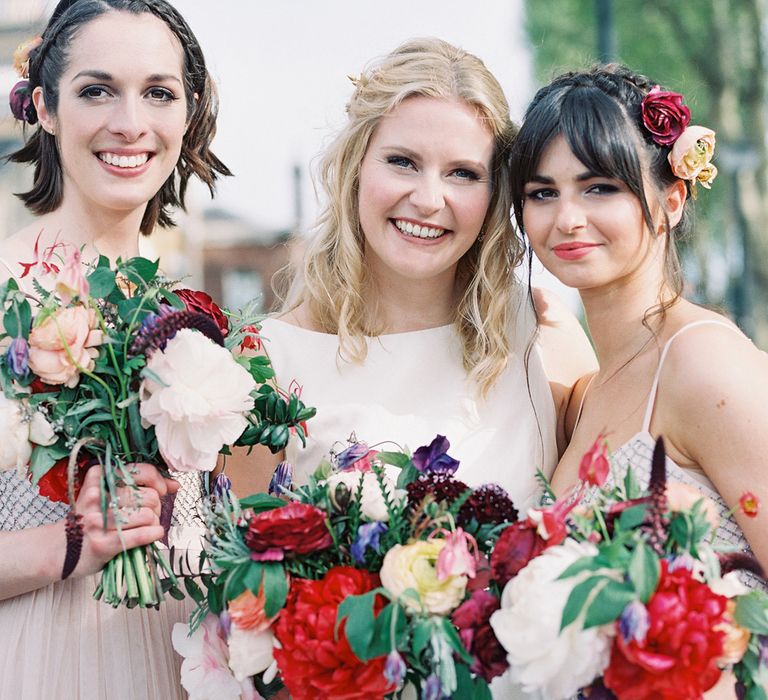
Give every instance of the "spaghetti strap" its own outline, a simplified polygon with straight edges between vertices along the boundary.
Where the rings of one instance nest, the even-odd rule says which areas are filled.
[[[593,381],[597,374],[595,371],[590,377],[582,394],[577,414],[571,434],[575,433],[576,427],[577,427],[582,415],[585,399],[588,391]]]
[[[707,319],[690,323],[682,327],[671,336],[665,344],[662,350],[657,368],[651,388],[642,425],[642,432],[649,432],[651,420],[655,406],[655,402],[658,390],[658,386],[663,365],[669,349],[673,341],[680,335],[686,331],[693,328],[704,325],[719,325],[727,328],[743,336],[743,333],[737,328],[732,325],[725,322],[712,319]]]

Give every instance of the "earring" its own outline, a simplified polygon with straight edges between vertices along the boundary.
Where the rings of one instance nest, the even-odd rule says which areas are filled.
[[[481,228],[480,232],[477,237],[476,242],[481,245],[485,238],[485,230]]]

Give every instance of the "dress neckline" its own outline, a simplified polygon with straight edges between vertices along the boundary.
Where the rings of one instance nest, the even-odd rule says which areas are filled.
[[[433,333],[438,334],[447,332],[454,328],[454,323],[411,331],[406,331],[394,333],[385,333],[375,336],[364,336],[367,340],[392,339],[403,338],[420,334],[426,334]],[[293,329],[297,332],[337,340],[339,335],[310,329],[291,323],[275,316],[270,316],[263,321],[273,322],[289,328]]]

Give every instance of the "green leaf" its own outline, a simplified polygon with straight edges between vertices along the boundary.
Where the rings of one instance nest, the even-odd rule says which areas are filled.
[[[384,464],[388,464],[393,465],[402,469],[406,468],[407,466],[411,464],[411,457],[404,453],[400,452],[382,451],[377,454],[377,459]]]
[[[595,588],[595,586],[606,580],[604,576],[591,576],[574,587],[569,596],[563,611],[560,628],[561,631],[577,619],[581,613],[590,594]]]
[[[280,562],[267,562],[263,564],[264,572],[264,579],[265,615],[269,618],[274,617],[285,605],[289,587],[284,568]]]
[[[19,337],[21,330],[18,318],[14,308],[15,304],[3,315],[3,325],[5,330],[9,337],[14,338]]]
[[[647,504],[638,504],[640,505],[633,506],[623,511],[619,517],[618,522],[621,529],[626,531],[635,529],[641,525],[645,518],[647,508]]]
[[[111,294],[116,286],[116,272],[106,267],[98,267],[86,277],[89,285],[91,297],[98,298],[104,298]]]
[[[34,445],[29,466],[32,478],[32,482],[35,486],[43,475],[44,476],[57,461],[69,455],[69,450],[62,446],[56,444],[49,446]]]
[[[28,301],[25,299],[22,303],[18,305],[18,311],[20,319],[21,333],[25,339],[28,339],[32,321],[32,314],[31,307]]]
[[[416,625],[413,631],[412,642],[412,648],[414,656],[419,657],[429,643],[432,633],[432,623],[428,620],[419,620]]]
[[[120,267],[121,271],[128,276],[131,271],[137,274],[144,282],[148,282],[152,281],[156,274],[159,267],[159,260],[151,261],[142,257],[135,257],[130,259]]]
[[[628,571],[630,579],[641,602],[646,604],[656,589],[660,573],[660,568],[658,558],[650,548],[645,544],[641,542],[635,549],[630,560]]]
[[[472,663],[473,659],[462,643],[457,631],[450,619],[446,617],[441,617],[439,618],[442,630],[451,646],[464,662],[468,664]]]
[[[371,657],[368,652],[369,646],[373,637],[374,627],[374,620],[373,607],[377,593],[375,590],[362,595],[348,596],[339,606],[337,613],[336,628],[337,635],[341,623],[346,617],[346,623],[344,632],[352,650],[361,661],[368,661]]]
[[[182,300],[175,294],[171,291],[165,288],[161,287],[157,289],[158,295],[168,302],[173,308],[181,310],[185,309],[185,306]]]
[[[589,605],[583,627],[586,629],[615,621],[621,614],[627,604],[636,598],[634,590],[626,583],[608,580],[607,584],[599,590]]]
[[[768,595],[760,591],[754,591],[738,597],[736,602],[735,621],[741,626],[755,633],[763,635],[768,635]]]
[[[128,323],[132,321],[137,309],[141,306],[143,301],[141,297],[131,297],[131,298],[121,301],[117,304],[117,308],[120,319]],[[141,314],[137,320],[137,321],[141,321]]]
[[[200,587],[193,578],[186,576],[188,577],[184,577],[184,582],[185,588],[190,597],[198,605],[205,599],[205,595]]]
[[[558,580],[566,579],[584,571],[595,571],[603,567],[602,566],[595,556],[586,556],[579,559],[569,566],[558,576]]]
[[[403,608],[394,601],[381,610],[375,620],[373,635],[368,648],[369,658],[375,658],[389,653],[392,648],[402,648],[407,640],[407,617]],[[393,614],[395,618],[395,623],[393,627]]]
[[[279,498],[263,493],[258,493],[243,498],[239,501],[241,508],[250,509],[257,513],[270,510],[281,507],[286,505],[285,501]]]
[[[456,689],[451,696],[453,700],[491,700],[492,696],[488,685],[482,677],[474,677],[467,665],[462,663],[457,662],[455,666],[457,685]]]

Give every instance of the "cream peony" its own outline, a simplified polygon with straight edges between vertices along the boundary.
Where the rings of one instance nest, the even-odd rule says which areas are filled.
[[[229,666],[238,681],[243,681],[256,674],[266,670],[274,663],[273,652],[274,636],[270,628],[260,631],[242,629],[233,623],[231,627],[228,641],[229,653]]]
[[[526,692],[541,690],[552,700],[566,699],[600,675],[609,662],[614,626],[610,625],[583,630],[577,620],[560,633],[562,614],[569,595],[575,585],[582,579],[578,576],[562,580],[555,580],[572,563],[584,556],[593,556],[597,551],[593,544],[566,539],[561,545],[549,548],[535,558],[506,585],[501,598],[501,609],[491,615],[490,623],[499,641],[506,650],[512,680],[521,684]]]
[[[31,456],[32,446],[29,440],[29,426],[26,422],[22,403],[16,400],[7,398],[4,393],[0,392],[0,472],[15,469],[20,471],[26,468]]]
[[[231,444],[239,438],[248,424],[245,414],[253,407],[254,402],[249,393],[255,388],[255,382],[247,370],[236,362],[228,350],[214,343],[204,335],[190,329],[182,329],[169,341],[163,351],[157,350],[149,358],[146,367],[161,379],[165,386],[147,377],[140,386],[140,414],[144,422],[155,426],[160,453],[170,468],[180,471],[213,470],[222,445]]]
[[[177,622],[172,629],[172,643],[174,648],[183,658],[181,669],[181,684],[189,695],[189,700],[238,700],[245,699],[254,700],[259,697],[255,692],[252,682],[248,678],[241,682],[235,679],[228,665],[228,647],[216,616],[209,614],[191,636],[189,633],[189,625]]]
[[[332,502],[336,505],[336,488],[343,483],[349,491],[350,499],[356,498],[361,480],[363,480],[361,499],[361,512],[364,518],[370,521],[387,522],[389,517],[383,493],[377,477],[372,471],[364,472],[356,470],[347,470],[332,474],[326,482]],[[404,497],[405,492],[396,490],[393,481],[386,473],[382,475],[382,480],[387,493],[394,502]]]
[[[90,371],[94,368],[95,358],[99,355],[96,347],[102,344],[102,332],[97,329],[97,320],[95,311],[80,305],[71,307],[61,308],[31,330],[29,338],[29,368],[40,377],[42,381],[52,385],[63,384],[68,387],[74,387],[78,383],[80,368]]]
[[[431,614],[440,615],[448,614],[460,604],[466,591],[467,577],[463,575],[449,576],[440,582],[437,572],[437,563],[440,553],[446,544],[445,539],[435,539],[427,541],[418,541],[405,545],[396,545],[387,552],[383,561],[380,576],[382,584],[393,596],[402,597],[402,602],[413,611],[419,612],[423,608]],[[420,595],[420,601],[404,594],[409,589],[413,589]]]

